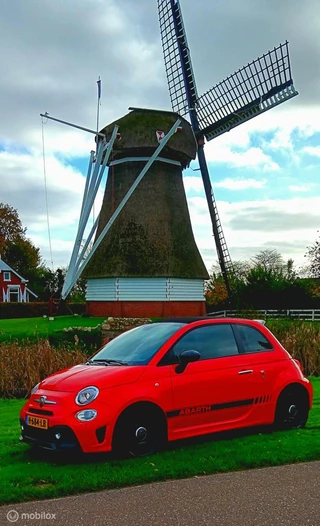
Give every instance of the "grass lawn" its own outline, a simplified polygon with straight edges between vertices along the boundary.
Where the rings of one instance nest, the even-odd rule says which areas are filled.
[[[28,446],[18,441],[19,433],[18,416],[24,400],[0,400],[1,425],[0,430],[0,504],[56,497],[91,491],[186,477],[198,476],[220,472],[279,465],[289,463],[316,460],[320,460],[320,378],[312,379],[314,387],[314,406],[305,429],[286,432],[254,431],[244,431],[220,435],[211,436],[209,440],[200,439],[177,443],[165,451],[155,455],[139,459],[116,461],[105,455],[95,456],[81,456],[73,459],[51,454],[47,452],[32,452]]]
[[[87,327],[94,327],[103,322],[105,318],[84,317],[71,315],[69,316],[58,316],[54,317],[54,321],[49,321],[49,318],[38,317],[36,318],[28,318],[8,319],[0,320],[0,343],[5,341],[16,340],[42,338],[46,338],[57,330],[61,330],[65,328],[82,326]]]

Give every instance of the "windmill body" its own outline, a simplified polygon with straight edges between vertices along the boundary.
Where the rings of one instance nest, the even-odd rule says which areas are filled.
[[[152,165],[101,243],[82,274],[87,280],[87,310],[90,315],[129,316],[166,316],[201,315],[205,313],[204,290],[204,280],[209,277],[194,239],[182,178],[182,171],[196,155],[196,144],[192,128],[183,118],[179,130],[175,133]],[[122,138],[114,143],[112,159],[109,163],[108,177],[96,235],[97,239],[160,141],[168,132],[178,117],[176,113],[136,109],[100,131],[109,138],[116,124],[119,128]]]

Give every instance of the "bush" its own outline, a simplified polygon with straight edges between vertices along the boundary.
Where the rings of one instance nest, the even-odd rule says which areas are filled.
[[[48,315],[49,306],[47,302],[14,303],[12,302],[0,302],[0,319],[24,318],[35,317],[40,317],[44,315]],[[59,315],[70,314],[81,314],[85,313],[86,307],[86,303],[63,303],[61,302],[59,306]]]
[[[19,398],[29,396],[32,387],[49,375],[57,371],[76,364],[83,363],[87,360],[88,354],[82,350],[76,347],[70,350],[70,346],[60,347],[59,349],[53,348],[47,340],[40,340],[36,343],[24,344],[17,343],[0,344],[0,359],[1,365],[0,388],[0,397],[15,397]]]
[[[267,326],[290,354],[301,362],[306,375],[320,376],[320,322],[309,322],[286,320],[271,320],[267,322]]]
[[[99,325],[96,327],[82,327],[72,328],[72,327],[64,329],[65,330],[56,331],[48,338],[51,345],[57,347],[65,346],[67,344],[78,345],[82,348],[86,348],[92,352],[92,353],[99,348],[102,344],[102,335],[101,326]]]

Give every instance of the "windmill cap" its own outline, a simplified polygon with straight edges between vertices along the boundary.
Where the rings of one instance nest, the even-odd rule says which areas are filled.
[[[110,138],[115,125],[119,125],[120,140],[115,141],[113,148],[114,154],[113,158],[118,159],[122,157],[133,156],[151,156],[158,146],[162,136],[167,134],[178,119],[182,120],[176,133],[172,136],[161,152],[161,156],[180,161],[183,167],[187,167],[196,156],[197,145],[193,131],[189,122],[185,119],[174,112],[144,109],[132,108],[129,113],[113,122],[101,130],[101,133],[105,134],[108,140]]]

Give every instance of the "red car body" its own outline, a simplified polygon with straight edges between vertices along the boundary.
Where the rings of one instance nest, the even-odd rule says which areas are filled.
[[[279,427],[303,427],[312,404],[312,386],[303,373],[300,364],[293,359],[266,327],[256,321],[240,319],[219,319],[203,318],[194,321],[175,320],[147,325],[129,331],[108,343],[86,364],[78,365],[51,375],[38,385],[21,411],[20,420],[23,440],[30,444],[54,450],[78,449],[86,453],[117,451],[137,456],[157,450],[159,438],[170,441],[232,429],[277,423]],[[91,420],[81,422],[79,414]],[[123,364],[123,355],[130,358]],[[84,388],[84,393],[77,395]]]

